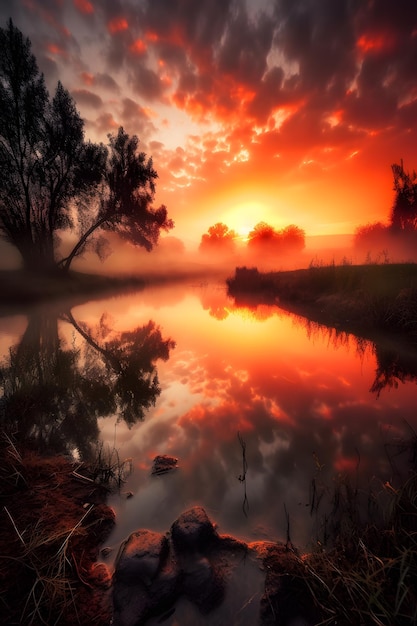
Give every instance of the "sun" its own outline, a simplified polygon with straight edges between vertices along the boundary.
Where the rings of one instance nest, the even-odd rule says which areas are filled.
[[[243,241],[247,241],[248,235],[253,229],[255,225],[262,221],[267,221],[267,216],[269,212],[263,203],[254,201],[249,201],[237,204],[232,208],[224,212],[221,221],[237,233],[239,239]]]
[[[233,229],[236,233],[239,240],[243,242],[247,242],[248,240],[248,236],[251,231],[254,227],[245,225]]]

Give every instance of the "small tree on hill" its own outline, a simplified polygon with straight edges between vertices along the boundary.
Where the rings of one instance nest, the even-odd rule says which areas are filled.
[[[305,234],[304,230],[299,227],[295,225],[291,224],[280,231],[281,241],[283,245],[288,251],[295,252],[301,252],[305,247]]]

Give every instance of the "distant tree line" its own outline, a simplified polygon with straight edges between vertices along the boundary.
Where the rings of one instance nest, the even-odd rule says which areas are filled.
[[[6,28],[0,28],[0,234],[20,252],[24,268],[44,272],[59,268],[68,270],[72,261],[89,247],[101,257],[108,255],[108,243],[104,236],[105,230],[115,232],[135,246],[140,246],[149,251],[157,244],[160,232],[174,227],[165,207],[152,208],[157,175],[151,159],[138,149],[139,139],[135,136],[130,136],[120,127],[116,135],[109,135],[108,147],[85,140],[83,122],[69,93],[59,81],[54,96],[50,96],[31,50],[31,42],[9,21]],[[63,258],[59,239],[66,232],[77,238],[72,250]]]
[[[247,237],[247,249],[256,252],[263,252],[269,255],[299,252],[305,248],[305,232],[300,228],[294,225],[290,225],[280,230],[275,229],[270,225],[264,222],[259,222],[249,233]],[[208,229],[207,233],[202,235],[201,242],[199,247],[200,251],[209,253],[214,251],[233,252],[236,250],[237,234],[233,229],[229,229],[224,223],[219,222]]]
[[[404,169],[403,159],[399,164],[394,163],[391,167],[393,175],[393,189],[395,193],[394,200],[387,223],[375,222],[359,226],[355,232],[354,242],[356,248],[364,250],[374,249],[395,244],[406,247],[415,247],[417,243],[417,175],[415,171],[409,172]]]

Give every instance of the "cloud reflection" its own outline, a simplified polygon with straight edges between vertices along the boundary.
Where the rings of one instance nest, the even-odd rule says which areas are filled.
[[[343,333],[326,333],[322,328],[302,325],[297,319],[271,307],[268,318],[262,321],[233,312],[233,305],[219,289],[206,288],[201,288],[204,317],[197,299],[187,297],[178,302],[164,321],[164,327],[174,329],[178,347],[169,362],[161,364],[160,373],[164,386],[163,393],[145,423],[128,436],[121,428],[117,436],[125,454],[138,459],[137,470],[131,478],[130,488],[136,492],[136,503],[124,505],[136,511],[135,524],[154,524],[157,517],[162,528],[185,506],[198,502],[211,511],[224,530],[249,537],[266,535],[283,538],[285,531],[284,503],[291,516],[293,540],[305,540],[314,519],[309,518],[311,504],[309,486],[319,470],[321,482],[331,488],[335,476],[358,469],[358,480],[365,490],[375,475],[380,480],[388,480],[393,470],[384,445],[407,435],[409,424],[415,426],[415,374],[393,392],[383,392],[378,397],[370,390],[378,365],[376,349],[369,343],[358,342]],[[152,457],[162,453],[180,458],[180,471],[158,484],[158,495],[152,493],[148,475]],[[249,507],[247,520],[242,510],[243,490],[238,478],[242,467],[242,452],[237,433],[245,442],[248,467],[246,484]],[[221,306],[230,312],[227,318],[219,320],[208,313]],[[147,512],[140,506],[146,496]]]

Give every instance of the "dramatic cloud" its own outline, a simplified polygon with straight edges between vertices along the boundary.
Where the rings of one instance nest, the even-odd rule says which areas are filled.
[[[411,169],[415,166],[417,106],[417,6],[413,0],[367,0],[360,2],[325,0],[228,0],[222,2],[183,0],[96,2],[81,0],[63,3],[52,0],[18,0],[0,5],[0,17],[4,25],[9,16],[29,36],[50,89],[59,78],[74,95],[93,139],[103,140],[117,123],[128,125],[129,131],[141,135],[146,147],[157,146],[158,196],[173,212],[180,235],[197,241],[211,224],[221,221],[239,231],[238,207],[243,197],[261,207],[262,215],[254,215],[252,226],[261,218],[278,228],[287,222],[286,214],[309,234],[353,231],[362,222],[386,218],[392,200],[391,163],[403,158]],[[92,119],[92,106],[97,109],[96,119]]]

